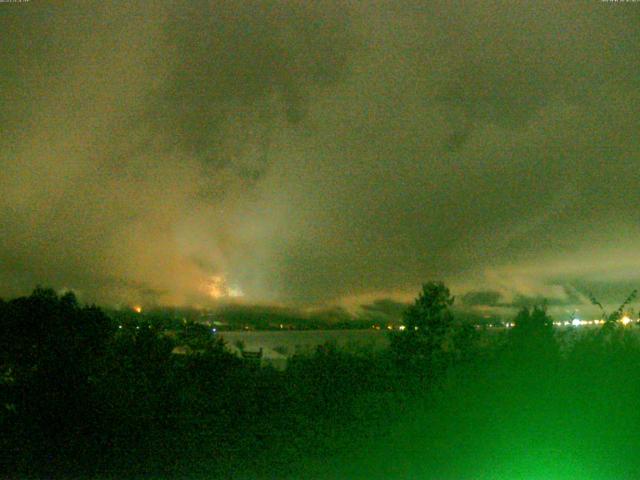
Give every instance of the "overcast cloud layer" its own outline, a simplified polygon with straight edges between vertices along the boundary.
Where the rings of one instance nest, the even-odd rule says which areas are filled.
[[[584,303],[589,289],[611,302],[621,301],[640,278],[640,191],[638,187],[640,150],[640,4],[601,2],[434,2],[221,1],[70,2],[59,8],[37,2],[0,5],[0,296],[27,293],[36,283],[77,289],[85,300],[114,303],[148,302],[205,305],[213,288],[219,297],[242,293],[243,301],[306,305],[368,303],[385,296],[406,302],[416,293],[421,282],[435,278],[446,280],[458,292],[478,291],[497,304],[544,296],[571,307]]]

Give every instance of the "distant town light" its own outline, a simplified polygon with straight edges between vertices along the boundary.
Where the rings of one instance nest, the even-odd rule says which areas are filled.
[[[401,325],[398,327],[400,331],[404,331],[406,328],[406,326],[405,325]]]
[[[571,324],[576,327],[580,326],[582,323],[580,319],[576,318],[572,320]]]
[[[134,306],[133,309],[135,312],[139,314],[142,313],[142,307],[140,306]]]
[[[625,326],[632,322],[632,321],[629,317],[625,315],[621,320],[621,321]]]

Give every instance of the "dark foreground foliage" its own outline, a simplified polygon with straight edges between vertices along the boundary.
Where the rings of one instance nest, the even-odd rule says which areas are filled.
[[[634,453],[640,430],[640,342],[632,327],[555,331],[544,308],[523,309],[514,320],[516,327],[501,333],[478,333],[456,322],[449,309],[454,301],[443,284],[427,284],[404,320],[412,327],[392,338],[390,351],[342,351],[331,345],[320,346],[314,354],[292,357],[285,372],[261,368],[236,358],[205,328],[191,324],[169,337],[161,324],[140,316],[114,322],[95,307],[80,306],[72,294],[58,296],[51,290],[37,289],[31,296],[0,303],[0,459],[0,478],[223,478],[360,479],[639,478],[640,458]],[[189,345],[191,355],[172,354],[175,345]]]

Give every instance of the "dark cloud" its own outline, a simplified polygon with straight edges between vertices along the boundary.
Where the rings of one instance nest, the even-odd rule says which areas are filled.
[[[372,303],[361,305],[361,313],[357,316],[361,319],[384,324],[393,323],[397,323],[401,321],[404,313],[408,306],[406,303],[398,302],[392,299],[378,299]]]
[[[288,328],[318,327],[337,326],[354,321],[355,317],[340,307],[305,310],[288,307],[275,306],[230,304],[217,308],[213,316],[219,320],[236,326],[243,325],[255,327]]]
[[[150,114],[164,134],[180,147],[196,154],[217,166],[231,163],[248,175],[263,168],[278,115],[282,115],[287,122],[298,124],[304,117],[310,97],[316,89],[336,82],[345,68],[349,46],[348,11],[331,2],[283,2],[262,0],[242,2],[221,0],[210,2],[179,2],[172,7],[172,18],[167,22],[163,39],[175,55],[167,80],[150,104]]]
[[[460,304],[467,307],[482,306],[496,307],[502,305],[502,293],[495,291],[470,291],[460,297]]]
[[[545,305],[549,307],[567,307],[579,305],[585,302],[586,296],[582,295],[572,287],[561,287],[555,288],[553,293],[544,295],[540,294],[530,295],[515,293],[510,300],[506,300],[501,292],[495,291],[469,291],[460,297],[460,306],[465,307],[480,307],[516,309],[524,307],[532,307],[538,305]]]
[[[640,192],[633,184],[639,155],[640,39],[636,5],[605,2],[479,2],[461,5],[448,2],[218,1],[204,2],[72,2],[59,6],[31,2],[0,7],[0,122],[0,192],[0,295],[23,293],[38,283],[78,289],[90,300],[205,305],[216,295],[242,294],[242,300],[304,305],[370,305],[377,297],[408,301],[424,280],[444,278],[465,303],[513,305],[523,299],[549,298],[558,309],[589,303],[580,285],[635,283],[640,260],[634,240],[640,232],[637,208]],[[479,297],[476,291],[500,293],[500,299]],[[368,314],[391,315],[382,308],[365,308]],[[615,303],[616,290],[601,293]]]
[[[512,302],[506,306],[517,308],[528,307],[532,307],[538,305],[546,305],[549,307],[570,307],[580,305],[584,299],[572,292],[567,292],[567,294],[562,298],[547,297],[539,295],[535,296],[516,295]]]

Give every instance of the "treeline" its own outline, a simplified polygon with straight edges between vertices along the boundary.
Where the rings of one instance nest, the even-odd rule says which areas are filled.
[[[289,457],[269,458],[269,463],[281,463],[284,472],[297,462],[297,450],[330,448],[318,427],[327,422],[347,424],[352,404],[362,392],[386,392],[396,380],[377,371],[384,356],[375,357],[370,352],[344,353],[327,344],[312,356],[292,358],[286,373],[244,362],[226,351],[221,340],[206,327],[189,321],[167,336],[166,323],[156,317],[131,314],[113,320],[96,307],[81,306],[72,292],[59,297],[53,290],[38,288],[29,296],[0,303],[0,450],[2,457],[0,476],[111,476],[115,478],[142,473],[173,475],[201,467],[213,478],[228,478],[229,472],[238,468],[250,471],[260,468],[260,459],[276,447],[289,452]],[[177,345],[188,345],[192,355],[177,355],[171,353]]]
[[[606,427],[597,420],[598,407],[610,413],[640,400],[640,345],[631,327],[625,328],[614,321],[570,341],[560,340],[544,307],[523,308],[515,318],[516,327],[488,338],[452,314],[453,298],[443,283],[426,283],[417,299],[404,313],[405,331],[393,333],[388,351],[342,351],[331,345],[321,345],[313,355],[292,357],[285,372],[260,367],[231,355],[210,329],[189,322],[168,337],[161,323],[132,314],[128,323],[115,322],[96,307],[81,306],[71,292],[60,297],[52,290],[38,288],[29,296],[0,303],[0,428],[1,476],[22,478],[63,477],[119,478],[140,475],[202,478],[324,478],[377,478],[480,478],[470,474],[479,465],[464,461],[491,444],[517,450],[527,437],[529,421],[540,432],[558,435],[558,426],[583,435],[582,442]],[[569,405],[580,414],[569,420],[549,405]],[[613,447],[622,429],[599,436],[598,443]],[[620,424],[639,431],[628,408]],[[176,345],[189,345],[193,355],[178,355],[171,353]]]

